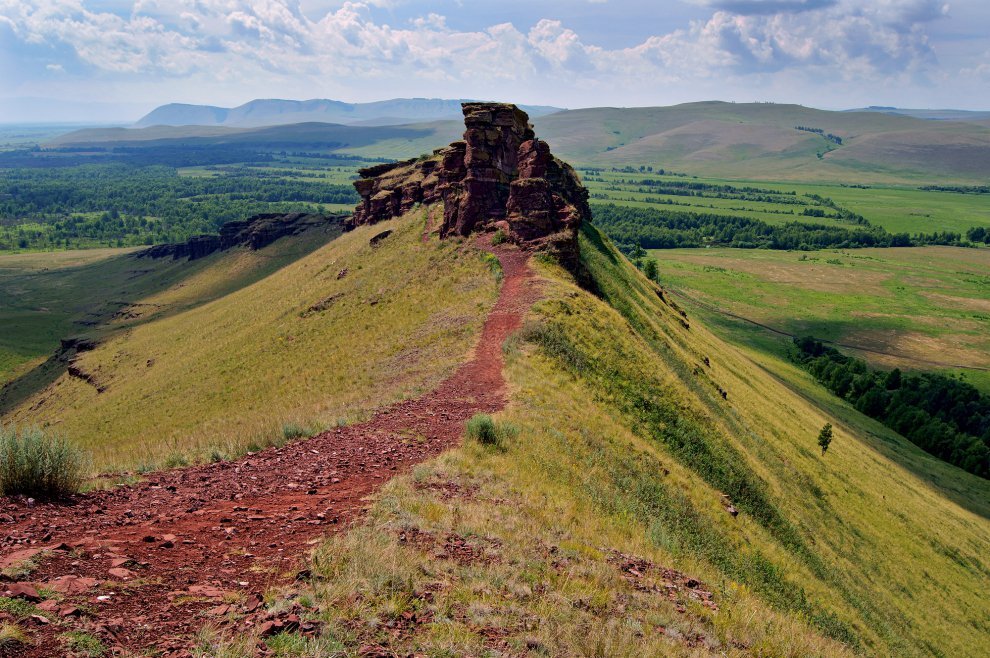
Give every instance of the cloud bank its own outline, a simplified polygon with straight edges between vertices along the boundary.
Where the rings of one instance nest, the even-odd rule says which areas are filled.
[[[592,43],[559,19],[534,17],[529,26],[499,21],[477,29],[450,28],[450,16],[426,12],[393,25],[381,2],[346,2],[308,15],[295,0],[136,0],[107,10],[106,3],[77,0],[0,0],[0,69],[13,83],[6,93],[78,95],[86,87],[119,96],[185,96],[187,100],[219,102],[261,96],[332,96],[358,100],[406,95],[521,96],[524,101],[579,105],[659,103],[685,100],[683,92],[740,100],[757,100],[795,90],[829,90],[848,95],[851,90],[913,89],[916,96],[966,70],[971,78],[984,78],[985,60],[979,55],[953,73],[942,66],[929,29],[949,16],[949,6],[933,0],[880,0],[871,4],[849,0],[700,0],[694,3],[702,17],[622,47],[607,48]],[[605,21],[621,2],[595,4]]]

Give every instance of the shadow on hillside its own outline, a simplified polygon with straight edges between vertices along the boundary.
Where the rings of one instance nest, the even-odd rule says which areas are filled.
[[[260,259],[256,267],[247,268],[198,297],[165,307],[145,303],[149,298],[173,288],[182,287],[189,279],[244,249],[240,247],[224,252],[217,252],[197,260],[145,259],[136,257],[133,252],[114,256],[89,264],[26,275],[31,290],[21,297],[30,298],[35,290],[40,298],[47,291],[63,291],[48,298],[32,300],[38,306],[63,304],[71,310],[67,315],[68,323],[54,320],[52,325],[39,330],[52,333],[51,354],[47,360],[0,387],[0,418],[52,384],[68,371],[73,358],[81,351],[92,349],[122,332],[190,310],[251,285],[335,239],[341,234],[340,226],[329,229],[313,229],[300,236],[283,238],[256,252],[269,258]],[[131,310],[154,305],[154,312],[142,315]]]

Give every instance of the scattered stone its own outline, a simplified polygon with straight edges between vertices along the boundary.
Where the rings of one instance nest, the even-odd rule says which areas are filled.
[[[41,602],[41,598],[34,586],[26,583],[11,583],[6,590],[5,595],[10,598],[20,598],[33,603]]]

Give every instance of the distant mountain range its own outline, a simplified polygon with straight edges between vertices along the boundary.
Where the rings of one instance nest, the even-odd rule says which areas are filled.
[[[979,111],[948,109],[910,109],[885,106],[871,106],[864,108],[845,110],[849,112],[872,112],[908,116],[919,119],[949,121],[978,121],[990,119],[990,111]]]
[[[461,99],[439,99],[413,98],[409,99],[395,99],[365,103],[349,103],[326,99],[303,100],[257,99],[233,108],[175,103],[160,106],[137,121],[133,127],[140,128],[155,126],[220,126],[246,128],[312,122],[333,123],[349,125],[377,126],[429,122],[441,120],[461,120]],[[521,106],[532,118],[560,111],[556,106]]]

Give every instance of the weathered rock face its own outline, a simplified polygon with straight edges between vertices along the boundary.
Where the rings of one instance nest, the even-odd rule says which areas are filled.
[[[577,231],[582,221],[589,219],[588,193],[571,167],[553,156],[547,143],[537,139],[529,123],[527,114],[511,104],[485,103],[464,103],[462,107],[466,126],[463,140],[436,151],[433,156],[363,169],[355,186],[362,199],[349,222],[350,227],[371,224],[404,214],[418,203],[444,202],[444,216],[440,234],[465,236],[477,230],[499,228],[518,245],[551,251],[567,266],[574,270],[578,262]]]
[[[255,250],[260,249],[285,236],[296,235],[317,227],[329,227],[334,224],[341,225],[343,216],[299,213],[282,214],[270,213],[256,215],[248,219],[231,221],[221,226],[219,235],[203,235],[195,236],[182,243],[156,245],[135,254],[138,258],[162,258],[169,257],[175,259],[186,258],[193,260],[204,257],[212,253],[243,245]]]

